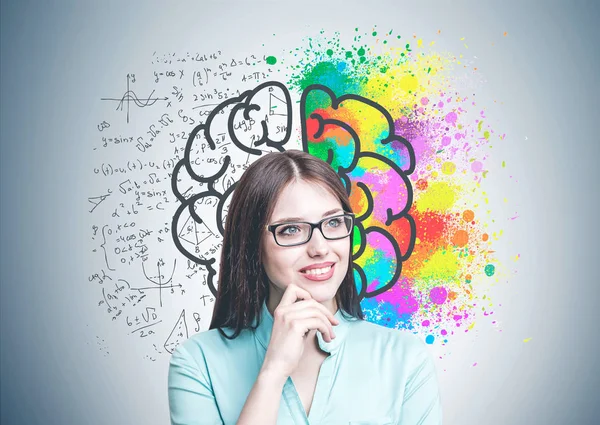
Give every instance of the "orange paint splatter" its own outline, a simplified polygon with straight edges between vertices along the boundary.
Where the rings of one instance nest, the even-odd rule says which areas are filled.
[[[452,238],[452,243],[456,246],[461,247],[465,246],[468,242],[468,233],[464,230],[457,230],[454,234]]]
[[[463,217],[464,221],[469,222],[473,220],[475,215],[473,211],[471,210],[465,210],[463,213]]]

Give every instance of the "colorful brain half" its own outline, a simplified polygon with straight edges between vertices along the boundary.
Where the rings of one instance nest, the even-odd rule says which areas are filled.
[[[393,120],[389,113],[378,104],[360,96],[350,94],[338,97],[328,88],[322,85],[311,85],[303,93],[301,101],[302,140],[305,151],[329,163],[341,178],[349,195],[352,208],[357,217],[353,246],[354,271],[357,290],[361,298],[371,298],[388,290],[396,284],[400,277],[403,263],[410,255],[414,246],[416,232],[414,221],[408,213],[412,203],[413,193],[408,175],[413,172],[415,165],[414,151],[408,141],[395,133]]]

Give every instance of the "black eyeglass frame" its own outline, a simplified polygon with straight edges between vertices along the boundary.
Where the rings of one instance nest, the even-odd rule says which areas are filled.
[[[274,240],[278,246],[286,247],[297,246],[302,245],[307,243],[311,240],[314,228],[318,228],[322,235],[326,240],[338,240],[343,239],[351,235],[354,227],[355,219],[355,213],[344,212],[343,214],[339,214],[334,216],[327,217],[316,223],[313,223],[301,221],[288,222],[269,225],[265,226],[268,231],[273,235]],[[306,224],[310,225],[310,229],[309,234],[306,241],[289,245],[283,245],[278,242],[275,232],[278,227],[293,224]],[[340,217],[350,216],[351,220],[350,231],[348,235],[342,237],[332,238],[326,237],[323,232],[322,228],[322,224],[328,220]]]

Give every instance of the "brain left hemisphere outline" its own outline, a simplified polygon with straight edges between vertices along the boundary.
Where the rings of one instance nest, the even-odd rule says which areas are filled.
[[[231,55],[218,51],[152,54],[152,74],[127,74],[127,88],[122,98],[101,97],[103,105],[117,105],[96,127],[93,173],[104,188],[87,199],[95,268],[88,279],[100,292],[97,305],[129,337],[143,340],[144,358],[155,361],[194,333],[207,329],[217,291],[219,261],[228,206],[240,176],[254,160],[269,152],[300,149],[328,163],[336,171],[348,194],[355,217],[352,264],[356,286],[366,320],[391,328],[406,329],[423,336],[427,343],[445,346],[454,333],[472,330],[478,307],[485,316],[492,314],[479,282],[495,273],[490,254],[491,237],[474,215],[475,203],[472,198],[461,199],[461,206],[451,206],[446,199],[460,195],[459,186],[474,187],[466,171],[481,172],[483,161],[470,162],[458,177],[461,148],[453,148],[454,141],[468,136],[469,128],[485,133],[484,143],[491,135],[480,121],[459,123],[465,105],[446,111],[452,104],[446,92],[436,93],[413,91],[418,103],[412,111],[408,103],[361,89],[358,67],[365,60],[350,63],[348,52],[342,52],[337,64],[329,49],[325,60],[319,59],[290,77],[284,77],[273,68],[274,58],[258,54]],[[411,79],[419,78],[419,71],[409,67],[424,61],[407,47],[398,66],[376,66],[384,72],[409,72]],[[392,91],[403,90],[404,78],[383,80]],[[426,77],[441,87],[446,81],[434,77],[429,64]],[[95,342],[107,355],[110,351],[102,336]],[[442,161],[431,155],[440,153],[449,155]],[[442,147],[433,146],[439,138]]]

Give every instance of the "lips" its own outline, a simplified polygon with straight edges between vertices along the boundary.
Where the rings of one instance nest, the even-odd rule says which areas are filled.
[[[327,268],[335,263],[333,262],[325,262],[321,263],[318,263],[311,265],[305,267],[299,270],[301,272],[306,272],[307,270],[316,269],[322,269]]]
[[[314,272],[299,272],[305,278],[312,281],[324,281],[329,279],[333,276],[335,268],[335,264],[331,263],[332,265],[328,267],[322,268],[317,268],[316,270],[321,270],[326,269],[324,273]],[[313,267],[312,270],[315,270]]]

